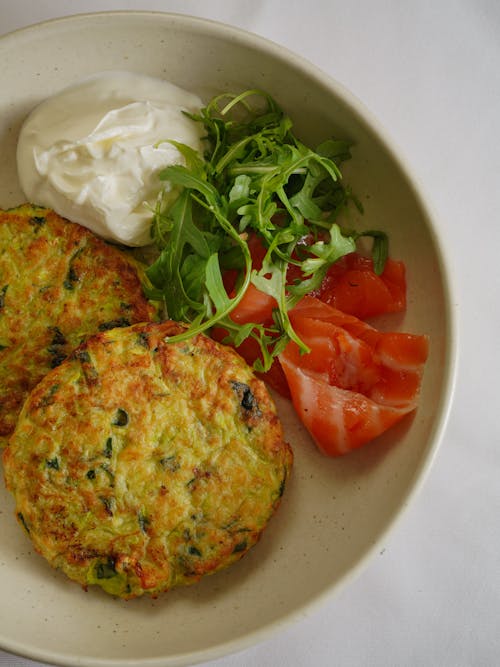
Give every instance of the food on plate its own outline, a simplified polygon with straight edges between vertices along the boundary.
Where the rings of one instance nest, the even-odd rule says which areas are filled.
[[[292,452],[285,442],[275,406],[265,386],[236,352],[200,333],[176,344],[170,342],[185,326],[169,321],[108,330],[90,338],[44,377],[28,397],[4,457],[5,479],[15,498],[17,515],[40,555],[85,587],[94,583],[113,595],[129,599],[146,593],[154,596],[175,586],[189,584],[238,560],[254,545],[279,504],[292,464]]]
[[[80,225],[70,223],[49,210],[31,204],[0,212],[0,445],[4,445],[15,426],[19,411],[28,393],[49,370],[58,365],[87,336],[100,330],[151,320],[157,316],[157,310],[144,296],[138,264],[125,253],[101,240]]]
[[[292,122],[272,97],[263,92],[251,90],[237,95],[219,95],[194,117],[204,127],[208,146],[203,159],[187,146],[182,147],[187,164],[167,167],[159,175],[169,186],[176,185],[181,191],[175,203],[159,201],[153,225],[153,236],[162,253],[147,272],[154,287],[150,295],[164,300],[171,318],[191,322],[185,336],[221,325],[228,331],[227,339],[237,345],[251,336],[261,346],[263,370],[267,370],[288,340],[294,340],[306,351],[290,324],[288,312],[304,295],[320,287],[329,267],[342,257],[356,250],[356,240],[371,236],[377,271],[381,271],[387,254],[387,237],[382,231],[342,229],[338,218],[352,203],[361,206],[349,189],[342,184],[339,165],[351,156],[348,142],[329,139],[315,149],[308,148],[292,133]],[[275,317],[271,326],[240,326],[229,316],[243,298],[250,285],[274,300]],[[236,274],[231,293],[226,292],[223,273],[231,268]],[[291,285],[287,279],[290,266],[300,274]],[[259,266],[254,264],[252,254],[261,250]]]
[[[341,455],[375,438],[416,407],[428,346],[427,337],[400,333],[380,333],[359,319],[406,309],[406,280],[404,264],[388,258],[388,237],[379,229],[360,230],[346,225],[353,203],[359,212],[362,205],[341,181],[340,164],[351,156],[348,143],[329,139],[313,150],[301,143],[292,132],[292,123],[271,97],[258,91],[248,91],[237,96],[223,95],[216,97],[195,117],[206,130],[208,147],[204,160],[185,146],[186,165],[166,167],[160,177],[182,189],[175,203],[164,206],[160,198],[154,222],[154,235],[162,253],[146,272],[154,287],[148,294],[164,301],[171,317],[191,324],[176,340],[183,340],[200,331],[210,331],[215,338],[234,346],[274,388],[292,399],[296,411],[324,454]],[[357,241],[372,238],[371,255],[360,254]]]
[[[353,360],[353,350],[370,344],[352,339],[343,322],[313,317],[305,326],[303,308],[315,299],[340,313],[364,320],[383,313],[403,312],[406,306],[406,278],[404,264],[389,257],[389,240],[384,230],[360,228],[361,203],[342,179],[341,164],[352,156],[349,142],[331,138],[312,149],[296,138],[291,119],[268,93],[257,90],[215,96],[204,108],[193,94],[173,88],[171,84],[128,73],[104,73],[83,81],[44,102],[31,114],[22,129],[18,150],[20,180],[28,196],[42,194],[54,207],[104,236],[133,246],[151,242],[156,254],[146,271],[145,296],[162,304],[166,317],[186,324],[171,341],[182,342],[202,332],[236,348],[260,376],[293,402],[302,421],[311,430],[305,387],[312,397],[319,377],[328,380],[321,404],[325,413],[350,415],[348,431],[335,420],[313,436],[323,453],[344,454],[382,433],[403,415],[415,410],[428,348],[427,338],[408,334],[390,334],[402,350],[407,340],[415,341],[418,371],[397,370],[411,390],[404,405],[398,404],[395,371],[388,382],[386,359],[380,360],[377,350],[363,350],[363,362]],[[332,380],[332,367],[349,366],[350,382]],[[374,393],[379,397],[381,382],[386,384],[382,407],[378,398],[367,406]],[[56,130],[45,131],[53,115],[62,121]],[[311,325],[321,329],[321,335],[311,335]],[[166,160],[162,150],[176,152]],[[171,127],[170,111],[177,120]],[[365,378],[372,372],[371,385]]]
[[[406,273],[404,263],[388,257],[381,272],[377,273],[374,269],[374,264],[372,259],[357,253],[350,253],[341,258],[329,268],[319,288],[310,294],[346,313],[362,319],[370,318],[389,313],[405,312],[406,307]]]
[[[150,243],[151,209],[155,204],[161,185],[157,177],[158,170],[169,165],[183,163],[185,159],[172,141],[189,145],[194,150],[202,151],[202,128],[182,111],[197,112],[202,102],[197,96],[163,80],[129,72],[103,72],[78,82],[47,99],[34,109],[25,121],[19,136],[17,155],[19,179],[27,200],[52,208],[62,216],[89,228],[103,238],[132,246],[142,246]]]
[[[394,332],[382,332],[353,316],[345,314],[313,297],[307,296],[289,313],[295,330],[311,352],[301,355],[295,342],[291,341],[280,355],[279,360],[287,380],[295,410],[322,452],[329,455],[342,455],[365,444],[381,434],[416,408],[424,366],[428,355],[428,340],[426,336]]]
[[[272,388],[291,400],[299,417],[322,452],[331,456],[342,455],[360,447],[380,435],[398,421],[416,409],[429,345],[428,336],[395,332],[382,332],[360,319],[339,310],[317,296],[306,295],[288,313],[294,330],[309,350],[305,355],[294,341],[290,341],[265,373],[260,374]],[[257,322],[264,325],[272,322],[272,307],[267,296],[250,285],[243,299],[230,316],[238,323]],[[374,305],[381,294],[380,284],[369,277],[360,282],[363,298],[356,296],[345,304],[352,309],[365,308],[364,298],[372,289],[375,293]],[[260,358],[260,349],[253,339],[246,339],[237,349],[250,365]],[[383,298],[379,299],[377,314],[385,312],[388,306],[387,294],[382,291]],[[325,298],[334,297],[337,284],[343,289],[342,280],[320,295]],[[217,340],[224,340],[227,331],[219,327],[212,332]],[[355,257],[346,266],[359,263]],[[345,299],[348,293],[340,292]],[[367,267],[363,271],[369,275]]]

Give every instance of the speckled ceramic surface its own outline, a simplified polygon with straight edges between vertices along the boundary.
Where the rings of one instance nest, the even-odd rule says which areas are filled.
[[[33,106],[48,95],[90,73],[110,69],[125,69],[164,77],[205,97],[215,92],[257,87],[269,90],[289,112],[301,139],[313,143],[333,133],[355,140],[354,158],[343,173],[365,204],[365,218],[371,227],[383,226],[390,234],[392,256],[406,260],[409,286],[408,313],[387,321],[389,326],[431,336],[431,350],[418,412],[373,444],[346,458],[331,461],[318,453],[284,400],[278,404],[295,456],[294,472],[282,505],[258,546],[237,565],[189,589],[174,591],[156,600],[117,601],[96,590],[85,592],[48,567],[35,553],[13,518],[13,504],[2,483],[0,487],[0,590],[0,646],[9,651],[60,665],[119,666],[153,666],[190,664],[245,647],[294,619],[345,582],[378,545],[405,505],[432,459],[444,424],[450,393],[454,344],[448,305],[449,295],[438,242],[427,208],[388,139],[365,110],[343,88],[283,48],[225,26],[187,17],[148,13],[117,13],[81,16],[43,24],[10,35],[0,40],[2,94],[0,100],[0,206],[4,208],[24,201],[16,178],[15,147],[20,123]]]

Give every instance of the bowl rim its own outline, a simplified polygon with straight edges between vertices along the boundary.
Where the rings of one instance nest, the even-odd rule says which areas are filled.
[[[382,543],[397,526],[411,503],[422,488],[442,443],[452,407],[458,372],[458,353],[459,347],[456,305],[456,289],[451,279],[450,262],[445,245],[438,232],[437,216],[430,198],[399,148],[381,123],[362,101],[343,84],[305,57],[270,39],[230,24],[198,16],[165,11],[120,9],[76,13],[37,22],[0,35],[0,46],[31,33],[91,20],[138,19],[153,19],[177,23],[178,26],[210,33],[213,37],[226,39],[230,37],[236,42],[263,51],[275,60],[283,61],[332,91],[341,99],[358,121],[370,129],[406,181],[425,218],[426,225],[433,241],[442,276],[446,308],[445,319],[448,326],[443,378],[443,391],[438,408],[438,417],[430,435],[427,455],[414,472],[413,480],[406,490],[402,504],[389,520],[374,542],[340,580],[313,599],[286,613],[272,623],[225,642],[207,648],[160,658],[128,659],[101,659],[34,649],[0,636],[0,649],[17,655],[58,665],[85,665],[89,667],[158,667],[194,664],[241,652],[268,639],[314,612],[361,574]]]

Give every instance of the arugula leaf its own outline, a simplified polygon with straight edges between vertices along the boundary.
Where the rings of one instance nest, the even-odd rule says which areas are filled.
[[[184,190],[172,206],[165,221],[161,213],[161,218],[157,214],[157,224],[165,226],[169,230],[167,234],[168,240],[165,244],[158,259],[146,270],[146,275],[155,289],[146,289],[149,297],[157,299],[163,298],[170,317],[177,320],[183,320],[189,316],[190,309],[198,310],[197,303],[189,297],[189,293],[193,293],[193,285],[187,292],[182,275],[182,270],[186,257],[186,248],[188,244],[201,260],[209,258],[209,247],[204,236],[192,221],[192,203],[189,191]],[[204,277],[200,276],[200,284]]]
[[[361,203],[343,183],[339,165],[351,157],[349,142],[329,138],[314,150],[304,145],[294,136],[292,122],[270,95],[260,90],[249,90],[236,95],[225,94],[214,97],[198,114],[186,114],[205,128],[207,149],[203,158],[186,145],[172,142],[183,155],[186,164],[167,167],[159,175],[167,185],[158,198],[151,234],[160,251],[159,257],[146,272],[152,287],[147,291],[154,299],[163,299],[169,317],[188,323],[187,331],[168,340],[181,340],[217,325],[227,330],[227,341],[237,346],[250,337],[259,343],[263,355],[254,365],[265,372],[290,340],[295,340],[303,352],[309,351],[294,331],[288,316],[289,309],[307,293],[319,287],[329,267],[341,257],[355,250],[357,240],[362,236],[372,237],[375,271],[382,272],[387,255],[387,236],[376,229],[364,232],[343,230],[336,222],[340,212],[352,203],[362,212]],[[251,281],[258,289],[274,298],[277,304],[271,323],[236,324],[229,315],[242,299]],[[248,242],[250,236],[257,236],[266,252],[261,269],[254,268]],[[224,282],[225,271],[229,269],[236,272],[235,289],[228,295]],[[286,276],[292,265],[302,278],[290,284]]]

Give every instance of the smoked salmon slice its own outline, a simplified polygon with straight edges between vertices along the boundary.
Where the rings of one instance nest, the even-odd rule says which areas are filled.
[[[353,316],[344,313],[313,297],[307,296],[290,312],[290,319],[297,334],[310,349],[309,354],[302,354],[294,342],[289,343],[279,359],[286,378],[295,410],[321,451],[328,455],[338,456],[360,447],[381,434],[417,407],[423,370],[428,354],[428,340],[426,336],[394,332],[382,332]]]

